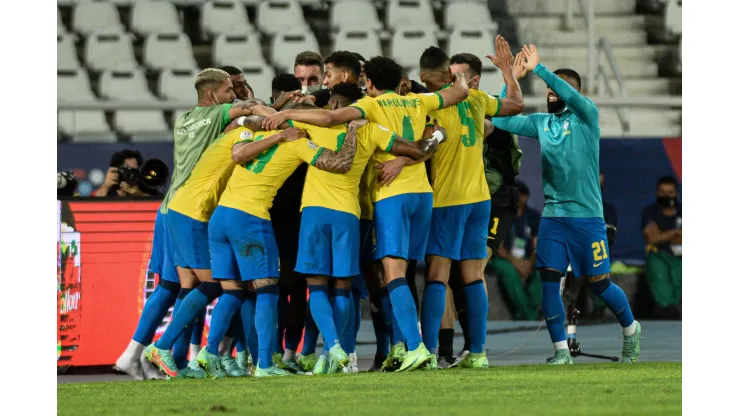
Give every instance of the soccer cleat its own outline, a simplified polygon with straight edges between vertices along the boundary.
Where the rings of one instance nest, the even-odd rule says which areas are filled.
[[[147,379],[145,375],[142,367],[142,363],[137,359],[132,359],[127,357],[121,356],[115,363],[114,369],[118,371],[123,372],[131,376],[134,380],[141,381]]]
[[[207,378],[207,375],[204,370],[199,367],[196,359],[189,360],[188,367],[180,370],[178,374],[178,378],[203,379]]]
[[[424,345],[422,342],[417,349],[408,352],[405,357],[399,368],[394,372],[400,372],[411,371],[420,367],[430,362],[432,355]]]
[[[225,372],[228,377],[246,377],[248,374],[238,365],[236,361],[231,355],[228,354],[221,357],[221,365]]]
[[[328,355],[329,363],[329,373],[333,373],[340,372],[349,364],[349,357],[347,353],[342,349],[340,344],[336,343],[329,351]]]
[[[144,351],[144,354],[147,360],[158,367],[165,375],[171,378],[176,378],[178,375],[178,368],[171,351],[162,349],[156,348],[154,344],[150,344]]]
[[[407,353],[405,347],[404,343],[397,343],[391,347],[390,353],[387,357],[383,363],[381,367],[381,371],[394,371],[399,368],[401,364],[404,360]]]
[[[209,378],[222,378],[226,377],[226,373],[221,366],[221,362],[220,357],[214,354],[209,353],[205,347],[199,353],[197,357],[197,362],[199,367],[203,369]]]
[[[237,356],[236,361],[237,365],[247,374],[247,376],[252,374],[251,356],[248,355],[247,351],[243,351],[241,352],[237,352]]]
[[[459,366],[462,368],[485,368],[489,367],[488,359],[484,351],[483,353],[471,353],[467,354],[465,358],[460,362]]]
[[[469,350],[464,350],[457,354],[454,361],[449,366],[449,368],[454,368],[459,366],[459,365],[465,358],[469,353]]]
[[[312,354],[299,356],[297,363],[304,372],[314,371],[313,370],[318,360],[315,353]]]
[[[289,359],[287,360],[283,360],[284,367],[283,369],[294,374],[303,374],[304,372],[301,367],[295,359]]]
[[[448,357],[439,357],[438,364],[438,369],[445,369],[453,367],[451,366],[457,361],[456,357],[450,356]]]
[[[377,372],[381,371],[381,369],[386,358],[385,356],[375,356],[373,363],[373,364],[369,370],[368,368],[368,372]]]
[[[550,357],[546,360],[547,364],[556,365],[573,364],[572,357],[571,357],[568,349],[560,349],[556,351],[555,356]]]
[[[349,354],[349,364],[345,367],[342,370],[343,373],[358,373],[359,369],[357,363],[357,356],[355,352]]]
[[[273,354],[272,359],[273,365],[280,369],[286,369],[286,367],[283,361],[282,354],[276,352],[274,353]]]
[[[328,357],[322,354],[318,359],[312,371],[312,375],[317,375],[328,374],[329,366],[329,362]]]
[[[435,370],[439,370],[439,368],[437,362],[437,358],[435,354],[431,354],[431,359],[427,364],[422,367],[423,370],[429,370],[433,371]]]
[[[159,369],[147,360],[146,356],[142,353],[140,360],[141,367],[143,371],[144,376],[146,380],[162,380],[166,378],[159,370]]]
[[[259,368],[259,366],[255,367],[254,377],[261,378],[265,377],[282,376],[288,376],[293,375],[289,372],[284,370],[277,367],[274,365],[265,369]]]
[[[621,357],[621,362],[631,364],[637,362],[640,352],[640,346],[641,326],[639,322],[635,321],[636,329],[633,335],[623,337],[623,345]]]

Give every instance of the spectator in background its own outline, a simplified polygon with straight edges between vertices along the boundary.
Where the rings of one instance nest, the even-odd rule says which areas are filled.
[[[249,88],[244,75],[241,70],[233,66],[224,66],[220,68],[220,69],[228,73],[232,82],[234,92],[238,100],[243,101],[253,97],[253,91],[252,93],[252,97],[250,97],[250,88]]]
[[[294,65],[294,75],[300,82],[303,94],[314,92],[321,88],[323,77],[323,61],[321,55],[315,52],[308,51],[297,54]]]
[[[681,206],[678,201],[678,183],[673,176],[664,176],[657,181],[656,202],[644,208],[642,216],[642,230],[647,244],[646,279],[657,308],[656,314],[662,317],[675,318],[680,319],[682,299],[682,231]]]
[[[134,169],[140,169],[143,162],[142,154],[139,151],[130,149],[123,149],[113,154],[111,158],[110,165],[103,184],[100,188],[93,192],[93,195],[97,197],[104,197],[108,196],[115,197],[136,197],[163,196],[160,192],[154,189],[148,188],[144,188],[139,184],[131,184],[119,181],[119,167],[123,166],[127,166]]]
[[[541,285],[539,273],[535,265],[535,254],[538,230],[541,214],[527,205],[529,194],[529,189],[523,182],[516,182],[520,195],[517,216],[513,223],[512,228],[507,238],[499,248],[498,255],[492,259],[491,266],[498,277],[501,288],[513,307],[514,320],[534,320],[538,318],[541,301]]]

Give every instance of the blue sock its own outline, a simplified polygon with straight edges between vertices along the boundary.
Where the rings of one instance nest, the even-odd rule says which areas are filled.
[[[306,355],[315,354],[316,350],[316,346],[319,334],[319,331],[311,312],[310,309],[307,312],[306,317],[303,344],[301,355],[306,356]]]
[[[233,317],[228,330],[227,331],[226,336],[232,339],[232,343],[228,350],[227,355],[231,354],[235,346],[241,342],[243,352],[244,348],[245,341],[244,332],[244,328],[242,323],[241,312],[241,305],[239,311],[236,311]]]
[[[185,296],[178,309],[178,313],[173,315],[172,320],[162,336],[154,345],[158,348],[168,350],[172,349],[175,343],[182,333],[186,326],[192,325],[205,307],[218,297],[221,291],[219,283],[201,283],[197,288]]]
[[[328,287],[325,285],[308,285],[310,295],[309,302],[311,313],[324,339],[324,351],[328,350],[338,342],[337,330],[334,321],[334,316],[333,311],[328,294]]]
[[[175,303],[178,292],[174,283],[160,281],[160,283],[145,304],[133,337],[133,340],[145,346],[151,344],[154,334],[164,318],[169,308]]]
[[[361,302],[362,298],[361,294],[353,291],[353,300],[354,322],[354,327],[351,335],[352,335],[351,351],[346,352],[355,352],[357,340],[360,328],[362,317]]]
[[[470,334],[471,343],[470,348],[470,353],[481,353],[485,352],[485,345],[487,333],[488,299],[485,287],[482,280],[479,280],[465,285],[464,290],[466,297],[466,307],[468,311],[468,323]],[[434,337],[436,343],[438,336],[439,324]],[[444,298],[442,301],[442,310],[444,310]]]
[[[426,347],[433,353],[437,353],[438,344],[439,330],[444,313],[446,300],[446,285],[440,281],[429,281],[426,284],[423,294],[423,299],[421,311],[421,320],[423,341]]]
[[[211,318],[211,322],[206,349],[210,354],[219,355],[219,345],[226,334],[232,321],[233,316],[240,310],[246,295],[244,290],[225,290],[213,310]]]
[[[396,319],[406,341],[408,350],[412,351],[417,349],[422,341],[418,326],[416,307],[405,276],[391,281],[387,286],[392,305],[393,313]]]
[[[252,362],[256,363],[258,359],[258,338],[255,326],[255,315],[257,299],[256,293],[248,291],[247,290],[245,300],[241,309],[241,315],[244,332],[244,336],[246,340],[249,352],[252,356]],[[239,347],[237,344],[237,350]]]
[[[255,326],[258,337],[259,359],[259,367],[265,369],[272,366],[272,355],[275,342],[277,322],[277,310],[279,298],[279,286],[275,284],[257,289],[257,301],[255,315]]]
[[[202,339],[203,337],[204,328],[206,316],[206,309],[204,308],[201,313],[197,318],[193,326],[193,330],[190,339],[190,344],[197,345],[201,345],[203,341]]]
[[[542,280],[542,308],[546,321],[551,340],[554,343],[566,340],[565,321],[565,308],[560,293],[560,282]]]
[[[334,321],[338,335],[341,335],[340,340],[341,347],[348,353],[350,352],[347,348],[348,339],[347,334],[353,332],[354,328],[353,315],[353,302],[351,296],[351,289],[347,288],[345,289],[336,289],[336,293],[333,299],[332,306]],[[351,325],[351,330],[349,329]]]
[[[276,335],[276,343],[274,349],[275,352],[284,353],[284,341],[286,325],[286,312],[288,308],[288,302],[289,290],[286,288],[281,288],[280,290],[278,304],[278,323]]]
[[[390,337],[386,331],[386,327],[383,321],[382,315],[379,310],[373,311],[371,307],[371,314],[373,326],[376,338],[376,356],[384,357],[389,354],[389,349]]]
[[[385,330],[390,339],[391,346],[401,342],[404,342],[405,339],[396,319],[393,312],[393,308],[388,289],[388,288],[381,289],[380,298],[380,312],[385,325]]]
[[[619,286],[614,284],[609,278],[593,283],[589,285],[591,289],[596,295],[600,297],[609,308],[617,317],[622,327],[628,327],[635,321],[627,298],[624,292]]]
[[[177,365],[178,369],[183,369],[188,365],[187,358],[189,351],[189,341],[193,327],[193,324],[187,324],[173,346],[172,350],[174,359]],[[190,288],[181,288],[173,310],[173,316],[175,316],[178,312],[183,299],[194,289]]]

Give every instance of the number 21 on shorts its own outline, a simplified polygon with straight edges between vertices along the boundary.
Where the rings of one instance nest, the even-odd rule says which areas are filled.
[[[593,242],[592,244],[594,261],[596,262],[604,260],[608,258],[606,246],[604,240],[599,241],[601,242]],[[599,267],[595,263],[594,267]]]

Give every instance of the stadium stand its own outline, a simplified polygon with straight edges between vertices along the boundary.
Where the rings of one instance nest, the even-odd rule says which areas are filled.
[[[291,28],[284,32],[274,35],[271,49],[273,54],[272,59],[276,67],[286,71],[292,72],[294,62],[297,54],[304,51],[315,51],[319,50],[319,45],[317,40],[313,33],[309,31],[300,32],[300,29],[295,30]]]
[[[445,29],[452,31],[456,29],[474,29],[488,30],[495,32],[499,26],[491,19],[490,12],[486,5],[480,2],[463,1],[459,2],[448,2],[444,12],[445,20]]]
[[[257,25],[260,31],[269,35],[275,35],[283,32],[285,28],[290,28],[291,31],[308,31],[309,27],[307,25],[300,5],[297,0],[266,0],[259,4],[257,12]]]
[[[105,0],[82,0],[76,3],[74,10],[73,19],[75,31],[83,35],[89,35],[94,32],[101,33],[122,33],[124,30],[119,16],[114,4]]]
[[[389,29],[393,30],[418,28],[432,30],[437,30],[438,26],[435,21],[432,7],[429,0],[389,0],[388,3],[386,17],[386,24]]]
[[[201,29],[203,37],[211,38],[224,33],[251,33],[255,31],[254,27],[250,22],[245,8],[235,0],[216,0],[209,1],[203,5],[202,10]]]
[[[119,69],[132,69],[137,67],[138,65],[135,59],[134,52],[130,35],[126,33],[95,33],[88,36],[85,48],[85,63],[92,71],[99,71]]]
[[[166,100],[179,101],[193,92],[193,79],[197,74],[197,70],[169,69],[161,72],[158,81],[158,85],[157,89],[160,97]]]
[[[382,55],[381,42],[377,34],[373,30],[351,29],[353,30],[341,31],[335,35],[334,47],[333,50],[346,50],[361,53],[365,58]]]
[[[486,29],[479,29],[474,26],[467,28],[458,28],[451,33],[448,40],[448,48],[447,53],[451,56],[460,51],[465,51],[474,54],[480,58],[484,68],[495,68],[494,64],[484,56],[492,53],[490,45],[493,45],[496,34]]]
[[[416,29],[399,30],[394,33],[392,40],[391,53],[391,57],[397,61],[400,65],[406,68],[418,67],[420,57],[424,50],[430,46],[439,46],[438,42],[432,30],[421,28]]]
[[[379,19],[375,8],[373,4],[367,1],[359,0],[338,1],[331,6],[330,15],[331,26],[334,30],[343,31],[368,30],[377,31],[383,28],[383,26]]]
[[[146,39],[144,45],[144,53],[143,60],[146,67],[156,70],[169,69],[187,69],[196,68],[197,64],[193,57],[193,48],[189,39],[186,35],[179,33],[159,33],[157,34],[150,34]]]
[[[63,33],[57,35],[57,70],[73,70],[80,67],[76,54],[76,52],[73,35]]]
[[[132,31],[140,35],[146,35],[162,33],[179,33],[181,29],[178,14],[174,5],[167,1],[157,0],[136,0],[132,6],[131,15],[131,25]]]
[[[258,34],[244,34],[223,34],[218,36],[214,41],[212,50],[214,65],[220,67],[226,65],[232,65],[240,68],[253,66],[268,65],[262,55],[260,42]]]

